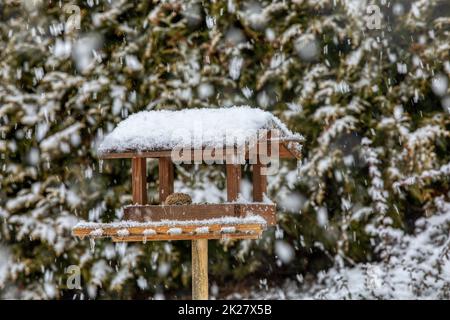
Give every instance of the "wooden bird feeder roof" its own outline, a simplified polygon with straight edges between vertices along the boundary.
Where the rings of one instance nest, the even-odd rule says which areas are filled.
[[[301,158],[301,144],[303,137],[299,134],[294,134],[276,117],[269,112],[246,106],[239,107],[221,108],[186,109],[179,111],[162,110],[158,111],[143,111],[132,115],[118,124],[114,130],[108,134],[98,148],[98,156],[103,159],[140,157],[149,158],[170,157],[172,150],[184,148],[195,150],[233,148],[239,149],[255,142],[254,138],[261,138],[261,132],[278,131],[278,137],[268,137],[268,141],[272,143],[279,143],[280,149],[280,158]]]

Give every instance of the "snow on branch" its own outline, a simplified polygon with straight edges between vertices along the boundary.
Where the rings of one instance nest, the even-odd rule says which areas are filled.
[[[405,186],[409,186],[418,184],[423,185],[426,180],[436,181],[441,179],[450,177],[450,163],[443,165],[438,169],[434,169],[423,171],[421,174],[408,177],[394,183],[393,188],[398,191],[400,187]]]
[[[371,178],[371,187],[367,190],[370,196],[374,202],[375,209],[379,212],[383,214],[387,212],[388,208],[387,201],[387,192],[384,187],[384,183],[383,179],[382,174],[379,168],[380,163],[378,150],[370,147],[372,141],[367,138],[363,138],[361,143],[362,147],[363,155],[369,167],[369,174]]]

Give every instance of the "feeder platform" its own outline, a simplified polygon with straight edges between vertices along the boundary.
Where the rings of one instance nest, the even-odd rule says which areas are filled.
[[[93,238],[110,238],[115,242],[136,242],[178,240],[219,239],[257,239],[261,237],[262,233],[267,227],[267,222],[262,216],[248,216],[243,218],[235,217],[226,217],[198,220],[166,220],[147,222],[126,221],[107,223],[79,222],[73,229],[73,235],[82,238],[86,237]]]

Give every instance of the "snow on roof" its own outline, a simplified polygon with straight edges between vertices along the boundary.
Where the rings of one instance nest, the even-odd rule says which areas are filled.
[[[208,147],[221,148],[225,146],[241,146],[257,134],[258,130],[265,129],[279,129],[281,137],[299,141],[303,139],[302,135],[292,133],[280,120],[269,112],[247,106],[236,106],[227,108],[220,108],[186,109],[178,111],[161,110],[157,111],[143,111],[132,115],[118,124],[112,132],[108,134],[98,148],[98,153],[106,153],[134,151],[172,150],[176,147]]]

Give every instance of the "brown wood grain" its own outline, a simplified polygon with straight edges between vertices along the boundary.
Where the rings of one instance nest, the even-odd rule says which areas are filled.
[[[202,204],[180,205],[157,205],[135,206],[128,206],[124,208],[124,220],[129,220],[141,222],[146,222],[166,220],[179,220],[183,221],[190,220],[198,220],[218,218],[226,216],[233,217],[238,217],[242,218],[249,215],[259,215],[264,218],[269,226],[276,224],[276,204],[270,204],[258,203],[248,204],[227,203],[225,204]]]
[[[232,240],[255,239],[261,239],[262,231],[258,234],[246,234],[242,233],[232,234],[217,234],[195,235],[184,234],[182,235],[168,235],[146,236],[135,236],[135,235],[124,237],[113,236],[111,238],[113,242],[142,242],[144,243],[148,241],[172,241],[195,240],[199,239],[214,240],[225,240],[229,239]]]
[[[147,198],[146,175],[146,158],[132,158],[132,193],[133,203],[142,204],[147,204]]]
[[[284,143],[280,143],[279,150],[279,154],[280,158],[285,159],[301,159],[302,155],[300,151],[298,151],[296,147],[299,144],[296,142],[282,142]]]
[[[235,214],[240,217],[244,217],[250,215],[258,215],[262,217],[266,220],[268,226],[272,226],[276,225],[276,204],[262,204],[255,203],[253,204],[240,204],[236,205],[236,209],[239,213]]]
[[[161,205],[171,193],[172,195],[174,188],[174,167],[170,157],[162,157],[158,159],[159,163],[159,196]]]
[[[171,151],[169,150],[163,150],[159,151],[138,151],[116,152],[110,152],[98,154],[98,158],[101,159],[114,159],[135,158],[149,158],[170,157],[171,155]]]
[[[208,239],[197,239],[192,241],[192,300],[208,300]]]
[[[240,190],[241,172],[241,165],[237,164],[226,164],[226,181],[227,195],[227,199],[229,202],[236,201],[238,198]]]
[[[197,225],[177,226],[183,231],[179,234],[169,234],[169,229],[178,227],[167,225],[152,227],[129,227],[125,228],[103,225],[102,226],[102,235],[92,235],[91,232],[98,229],[98,227],[86,228],[74,228],[72,233],[75,236],[82,238],[88,237],[93,238],[102,238],[109,237],[116,241],[132,242],[133,241],[149,241],[172,240],[184,240],[207,239],[255,239],[260,237],[264,229],[264,225],[256,224],[222,225],[218,224],[210,225],[195,224]],[[208,233],[196,232],[198,227],[208,227]],[[233,232],[223,232],[222,227],[234,227]],[[154,230],[155,234],[145,236],[144,231],[149,229]],[[124,236],[119,235],[118,231],[122,231],[125,229],[129,232]]]
[[[137,151],[131,150],[124,152],[109,152],[98,154],[98,158],[103,159],[111,159],[134,158],[149,158],[172,157],[172,150],[161,150]],[[271,140],[269,134],[268,141],[268,151],[270,151],[270,143],[279,143],[280,155],[281,158],[301,158],[301,154],[296,150],[296,146],[300,143],[295,139],[283,139],[283,138]],[[193,155],[200,152],[204,155],[205,150],[191,150],[191,159],[193,159]],[[248,153],[247,151],[244,158],[248,159]],[[209,156],[210,151],[207,152],[206,156]],[[264,140],[260,142],[265,143]],[[219,150],[223,152],[223,150]]]
[[[182,226],[166,225],[151,227],[129,227],[123,228],[121,227],[107,226],[107,224],[101,228],[103,232],[101,236],[92,236],[95,237],[103,237],[118,236],[117,231],[125,229],[129,231],[129,235],[143,235],[145,230],[151,229],[156,232],[155,236],[161,234],[167,234],[168,230],[172,228],[178,228],[182,229],[182,232],[188,234],[197,234],[196,229],[200,227],[209,227],[209,233],[219,233],[223,227],[234,227],[237,233],[257,232],[263,230],[263,225],[259,224],[238,224],[234,225],[212,224],[208,225],[199,223],[199,224],[186,225]],[[74,228],[73,235],[81,237],[90,236],[92,231],[98,229],[98,227],[94,227],[90,228]],[[152,237],[150,234],[148,237]]]
[[[262,170],[264,167],[261,163],[257,163],[252,166],[253,170],[252,174],[253,190],[253,201],[258,202],[262,202],[263,200],[263,195],[266,193],[267,189],[267,176],[262,174]]]

